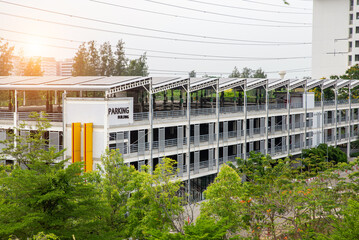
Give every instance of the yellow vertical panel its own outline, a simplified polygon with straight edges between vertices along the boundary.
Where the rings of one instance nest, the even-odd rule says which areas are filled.
[[[85,123],[84,126],[84,154],[85,168],[85,172],[91,172],[93,169],[93,123]]]
[[[79,162],[81,161],[81,123],[72,123],[72,163]]]

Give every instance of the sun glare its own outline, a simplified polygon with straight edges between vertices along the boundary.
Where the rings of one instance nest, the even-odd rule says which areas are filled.
[[[31,56],[39,56],[41,55],[42,47],[39,41],[40,40],[35,39],[31,39],[29,42],[28,40],[29,44],[27,44],[26,49],[26,55]]]

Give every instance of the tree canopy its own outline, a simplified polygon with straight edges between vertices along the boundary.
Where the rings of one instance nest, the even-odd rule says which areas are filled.
[[[132,76],[148,76],[148,70],[146,52],[137,59],[130,60],[126,58],[124,48],[124,42],[121,40],[119,40],[116,46],[116,50],[113,52],[112,47],[109,42],[104,42],[98,49],[96,41],[90,41],[86,43],[82,43],[79,47],[76,53],[74,58],[73,71],[73,76],[123,76],[127,75]]]

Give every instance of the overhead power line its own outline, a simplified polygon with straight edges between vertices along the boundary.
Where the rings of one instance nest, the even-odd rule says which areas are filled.
[[[97,0],[89,0],[89,1],[105,5],[111,6],[138,11],[149,13],[166,16],[196,20],[212,22],[223,23],[233,24],[244,25],[248,25],[245,23],[232,22],[213,20],[205,19],[201,18],[191,17],[175,14],[171,14],[162,12],[155,11],[139,8],[131,7],[113,3]],[[250,8],[240,7],[218,4],[201,1],[192,0],[195,2],[216,6],[227,7],[233,9],[240,9],[248,11],[265,12],[271,13],[292,14],[308,14],[310,15],[312,13],[296,12],[289,12],[281,11],[267,10]],[[287,26],[263,25],[258,25],[254,24],[254,26],[258,26],[277,27],[289,27]]]
[[[84,20],[101,23],[131,28],[149,31],[161,33],[170,34],[188,37],[192,37],[204,39],[222,40],[226,41],[241,42],[253,42],[258,43],[275,44],[279,43],[280,44],[292,44],[294,43],[288,42],[278,42],[264,41],[248,40],[229,38],[216,37],[212,36],[208,36],[193,34],[176,32],[143,27],[131,25],[114,22],[106,21],[98,19],[79,16],[60,12],[34,7],[29,6],[10,2],[2,0],[0,0],[1,3],[3,3],[20,7],[34,10],[53,14]]]
[[[199,54],[187,53],[179,52],[165,51],[148,49],[136,48],[125,47],[125,49],[138,51],[149,52],[178,55],[200,57],[208,59],[217,58],[232,60],[251,60],[249,59],[256,60],[269,60],[300,59],[311,58],[310,56],[298,57],[299,56],[293,57],[279,57],[273,58],[263,57],[259,57],[237,56],[231,56],[215,55]],[[4,31],[19,34],[33,36],[39,37],[47,39],[51,39],[65,41],[75,43],[84,43],[85,41],[74,40],[72,39],[59,38],[50,36],[35,34],[28,33],[19,31],[11,30],[0,28],[0,31]]]
[[[188,74],[192,69],[190,71],[178,70],[168,70],[151,69],[147,70],[151,73],[158,74]],[[229,75],[233,72],[215,72],[207,71],[209,72],[203,71],[194,71],[198,74],[203,74],[218,75],[216,74],[225,75]],[[292,69],[284,70],[288,73],[302,72],[306,72],[311,71],[311,68],[295,68],[297,69]],[[281,70],[273,71],[275,70],[269,71],[263,71],[268,74],[273,73],[277,73],[283,70],[282,68]]]
[[[180,57],[165,56],[151,55],[146,55],[147,57],[152,58],[167,59],[180,60],[184,60],[205,61],[258,61],[279,60],[290,60],[301,59],[312,58],[310,57],[305,57],[285,58],[266,58],[268,59],[248,58],[235,59],[227,58],[200,58]],[[44,46],[58,48],[74,50],[78,50],[78,48],[72,47],[62,46],[50,44],[41,44],[43,43],[37,45]],[[5,40],[12,42],[16,42],[26,44],[33,44],[25,41],[11,39],[7,38],[2,38]],[[139,54],[127,54],[129,53],[125,54],[128,56],[140,57],[143,55]]]
[[[125,35],[140,37],[151,38],[155,39],[168,40],[184,42],[199,43],[211,44],[226,45],[250,46],[272,46],[277,45],[275,46],[288,45],[307,45],[312,44],[308,42],[298,43],[244,43],[224,42],[196,40],[188,39],[184,39],[165,37],[149,35],[141,34],[131,33],[120,31],[108,30],[101,28],[88,27],[84,26],[64,23],[41,19],[36,18],[17,15],[3,12],[0,12],[1,15],[5,15],[28,20],[32,20],[32,21],[48,23],[58,25],[64,26],[89,30],[102,32],[118,34]]]
[[[216,6],[233,9],[238,9],[250,11],[263,12],[273,13],[286,14],[301,14],[310,15],[313,13],[305,12],[288,12],[284,11],[268,10],[258,9],[243,7],[234,6],[215,3],[205,1],[195,0],[187,0],[191,2],[199,3],[207,5]],[[95,0],[90,0],[93,1],[97,1]]]
[[[209,22],[219,23],[226,24],[249,26],[259,27],[263,27],[284,28],[305,28],[310,27],[312,26],[300,25],[268,25],[264,24],[246,23],[233,22],[217,20],[210,19],[206,19],[194,17],[191,17],[175,14],[166,13],[149,10],[147,10],[131,7],[121,5],[113,3],[111,3],[95,0],[88,0],[90,1],[102,4],[116,7],[138,11],[155,14],[172,17],[179,18]]]
[[[312,10],[307,8],[294,7],[287,5],[282,4],[284,5],[282,5],[274,4],[262,2],[251,0],[243,0],[241,1],[248,2],[261,5],[271,6],[285,8],[299,9],[304,10]]]
[[[168,3],[161,2],[152,0],[143,0],[149,2],[156,4],[173,7],[176,8],[183,9],[191,11],[198,12],[206,14],[210,14],[219,16],[223,16],[227,17],[243,19],[250,20],[267,22],[280,23],[289,24],[293,24],[306,25],[310,26],[312,24],[308,23],[303,23],[284,21],[272,20],[256,18],[246,17],[235,15],[227,14],[216,12],[209,11],[186,7],[172,4]]]

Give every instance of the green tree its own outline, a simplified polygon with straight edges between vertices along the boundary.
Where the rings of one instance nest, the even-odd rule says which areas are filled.
[[[235,66],[232,72],[229,76],[229,78],[240,78],[241,76],[241,74],[236,66]]]
[[[236,171],[232,168],[226,165],[224,165],[215,180],[207,189],[204,193],[205,195],[206,201],[201,204],[201,217],[213,219],[220,221],[224,221],[224,224],[231,227],[227,230],[231,233],[234,234],[241,231],[244,227],[244,223],[242,218],[243,214],[243,207],[241,206],[244,200],[240,198],[242,195],[243,190],[240,177]]]
[[[167,158],[163,158],[161,163],[157,165],[152,175],[145,168],[142,172],[137,172],[132,178],[135,185],[135,189],[132,193],[128,203],[128,207],[129,215],[128,219],[129,223],[127,226],[129,233],[129,237],[139,239],[143,239],[150,236],[161,236],[170,232],[183,234],[183,225],[188,216],[185,210],[187,196],[184,193],[180,191],[183,186],[181,181],[176,178],[176,171],[174,171],[174,167],[175,161]]]
[[[104,42],[100,47],[100,52],[99,50],[100,56],[101,65],[100,68],[100,75],[103,76],[110,76],[114,75],[115,67],[115,61],[114,56],[112,50],[111,44],[108,42]]]
[[[348,201],[348,206],[343,206],[344,210],[342,214],[342,218],[338,219],[337,220],[334,225],[335,229],[332,234],[328,237],[323,237],[323,239],[340,240],[355,239],[359,239],[359,202],[352,199]]]
[[[100,64],[101,62],[99,52],[96,46],[96,42],[94,40],[87,42],[87,50],[88,54],[87,65],[87,73],[85,73],[89,76],[96,76],[100,75]]]
[[[191,70],[193,71],[189,72],[189,77],[194,78],[196,77],[196,74],[195,70]]]
[[[2,158],[12,157],[19,163],[12,168],[0,167],[0,238],[5,240],[8,236],[13,235],[21,239],[34,235],[42,231],[53,233],[64,239],[69,239],[74,235],[81,239],[91,239],[98,238],[102,230],[100,217],[103,211],[101,196],[92,180],[92,174],[83,174],[83,163],[72,164],[65,168],[65,160],[59,160],[63,152],[57,152],[53,147],[45,151],[46,143],[43,139],[43,132],[46,131],[47,121],[38,118],[37,128],[33,129],[34,134],[26,134],[21,137],[13,134],[8,137],[18,144],[7,140],[3,142],[5,149],[1,152]],[[22,125],[18,131],[23,132],[26,126]]]
[[[119,40],[116,46],[115,57],[116,61],[115,62],[115,70],[114,75],[119,76],[124,76],[127,74],[127,70],[128,60],[125,55],[124,46],[124,42],[121,40]]]
[[[86,76],[87,74],[87,68],[88,54],[85,43],[82,43],[76,53],[74,59],[72,74],[74,76]]]
[[[127,74],[130,76],[148,76],[148,70],[146,53],[144,53],[140,58],[132,60],[130,60],[127,70]]]
[[[128,210],[127,206],[130,195],[135,190],[133,182],[133,177],[135,174],[135,168],[124,163],[123,159],[118,151],[111,151],[107,150],[105,154],[101,157],[102,166],[99,166],[99,172],[101,176],[101,179],[99,187],[103,193],[103,197],[106,201],[107,205],[109,209],[108,214],[105,219],[107,225],[114,236],[121,237],[131,234],[127,230],[128,218]]]
[[[25,69],[24,70],[24,76],[42,76],[43,74],[43,72],[41,68],[41,57],[39,57],[35,58],[31,57],[26,65]]]
[[[256,70],[255,70],[252,76],[254,78],[267,78],[267,74],[265,74],[265,72],[260,68]]]
[[[251,68],[245,67],[242,69],[241,76],[241,78],[251,78],[253,76],[253,72],[254,72]]]
[[[8,42],[2,43],[1,38],[0,39],[0,76],[6,76],[10,75],[11,71],[13,67],[12,62],[14,48],[13,46],[9,46],[9,44]]]
[[[320,163],[325,162],[331,162],[335,164],[348,162],[347,155],[337,147],[329,146],[326,144],[321,144],[316,147],[317,148],[303,149],[302,152],[302,156],[304,159],[308,159],[308,164],[313,165],[311,166],[319,167]]]

